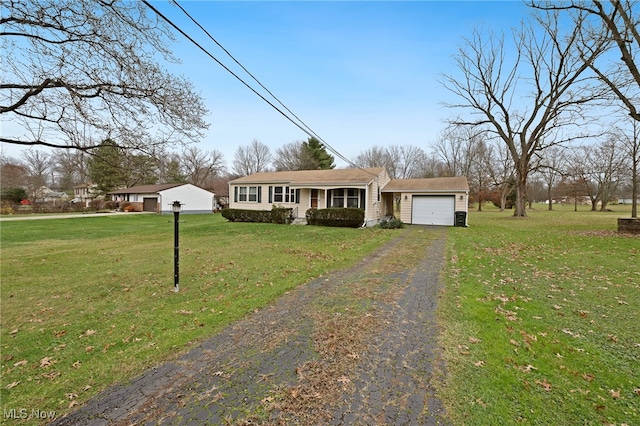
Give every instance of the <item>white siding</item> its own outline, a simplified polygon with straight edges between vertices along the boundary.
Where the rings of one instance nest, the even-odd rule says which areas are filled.
[[[187,184],[161,191],[158,200],[160,211],[164,214],[173,212],[171,204],[175,201],[180,201],[182,205],[182,213],[212,213],[214,208],[215,201],[214,194],[206,190],[191,184]]]

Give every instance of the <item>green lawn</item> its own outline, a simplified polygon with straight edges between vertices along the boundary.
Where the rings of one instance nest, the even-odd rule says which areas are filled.
[[[1,261],[1,365],[0,399],[3,410],[35,409],[53,411],[59,415],[84,402],[108,385],[134,377],[148,367],[177,356],[253,310],[262,308],[284,292],[329,271],[351,265],[401,231],[229,223],[218,215],[182,215],[180,229],[180,293],[173,293],[173,224],[170,216],[124,214],[114,216],[4,222],[0,223]]]
[[[502,213],[493,209],[483,212],[470,211],[469,228],[452,228],[449,233],[447,283],[439,309],[439,319],[442,331],[441,339],[446,365],[446,380],[440,390],[453,424],[481,425],[494,424],[596,425],[605,424],[640,424],[640,237],[624,237],[615,232],[617,217],[630,217],[630,208],[611,206],[614,212],[590,212],[583,207],[576,213],[571,206],[554,206],[554,211],[548,212],[545,206],[536,206],[526,219],[514,218],[511,211]]]
[[[175,357],[255,309],[260,309],[284,292],[326,272],[353,264],[402,230],[356,229],[229,223],[217,215],[183,215],[181,227],[181,293],[173,293],[173,227],[170,216],[124,215],[0,223],[1,261],[1,357],[0,399],[3,410],[36,409],[65,413],[109,385],[132,378],[150,366]],[[470,228],[449,228],[446,280],[438,313],[446,375],[438,390],[453,424],[640,424],[640,238],[615,234],[617,216],[629,216],[628,212],[573,212],[573,206],[555,206],[552,212],[538,205],[525,220],[486,207],[487,212],[469,212]]]

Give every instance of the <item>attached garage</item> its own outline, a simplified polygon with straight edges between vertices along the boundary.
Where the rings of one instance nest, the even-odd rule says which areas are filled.
[[[408,224],[451,226],[467,226],[466,218],[468,210],[469,185],[466,177],[449,177],[445,178],[407,179],[392,180],[381,190],[387,201],[389,211],[394,211],[397,217],[399,211],[399,219]]]
[[[436,225],[453,226],[455,221],[455,196],[416,195],[412,196],[412,216],[411,223],[415,224],[430,225]]]

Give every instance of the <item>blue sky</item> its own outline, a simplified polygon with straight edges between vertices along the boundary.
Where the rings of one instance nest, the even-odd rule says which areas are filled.
[[[507,32],[529,13],[527,6],[515,1],[490,2],[486,1],[353,2],[248,2],[180,1],[181,5],[257,78],[316,133],[344,156],[351,159],[371,146],[413,145],[428,149],[444,126],[442,121],[456,113],[441,104],[456,99],[437,82],[441,74],[455,72],[453,57],[463,40],[478,24]],[[255,139],[269,146],[273,152],[286,143],[305,140],[308,136],[268,105],[180,35],[174,51],[183,63],[170,69],[189,78],[204,98],[211,114],[208,118],[211,128],[199,146],[203,150],[219,149],[231,165],[235,150]],[[154,5],[244,79],[259,90],[259,86],[248,77],[174,5],[167,1],[156,1]],[[338,166],[345,166],[345,162],[337,161]]]
[[[442,87],[438,80],[442,74],[456,72],[453,56],[474,27],[482,25],[507,33],[530,13],[521,1],[194,1],[178,0],[218,41],[292,111],[326,142],[350,160],[372,146],[413,145],[428,150],[445,126],[444,120],[458,113],[443,106],[443,102],[455,102],[453,95]],[[288,143],[306,140],[308,136],[267,104],[181,35],[176,33],[177,43],[173,45],[174,54],[182,63],[164,65],[173,73],[183,75],[192,81],[211,113],[206,120],[212,125],[198,146],[205,151],[216,150],[221,151],[230,167],[237,147],[249,144],[255,139],[269,146],[272,152]],[[153,5],[230,68],[263,94],[269,96],[169,0],[151,0]],[[3,144],[1,148],[6,155],[20,157],[20,148]],[[338,167],[346,167],[346,163],[336,158]]]

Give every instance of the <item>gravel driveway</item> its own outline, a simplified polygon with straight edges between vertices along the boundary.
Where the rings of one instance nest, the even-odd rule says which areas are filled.
[[[55,425],[116,425],[149,424],[184,425],[251,424],[276,425],[424,425],[447,424],[444,410],[435,395],[434,372],[442,373],[436,340],[435,314],[440,286],[439,276],[443,266],[446,230],[435,227],[411,226],[390,242],[357,265],[319,278],[283,295],[271,306],[248,316],[175,360],[156,367],[127,383],[109,389],[75,412],[51,423]]]

